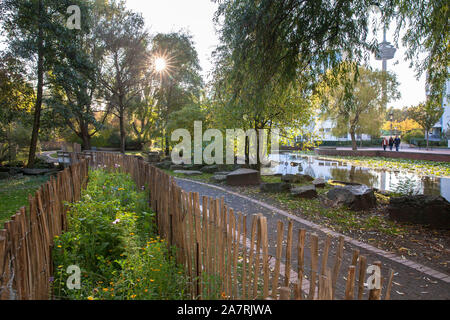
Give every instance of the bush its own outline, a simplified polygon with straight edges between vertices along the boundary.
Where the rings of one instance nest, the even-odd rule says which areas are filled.
[[[319,147],[321,146],[330,147],[347,147],[352,146],[352,141],[322,141],[322,142]],[[365,147],[377,146],[381,146],[382,140],[381,138],[374,138],[374,139],[362,141],[362,146]],[[357,140],[357,144],[358,148],[361,144],[361,141]]]
[[[413,144],[410,142],[414,139],[424,139],[424,134],[423,130],[413,130],[409,132],[402,136],[402,140],[404,141]]]
[[[56,238],[53,254],[55,269],[53,296],[64,299],[184,299],[185,274],[168,253],[167,244],[156,236],[154,214],[148,209],[145,193],[139,192],[129,176],[121,173],[108,173],[99,170],[90,172],[90,181],[81,201],[71,205],[68,215],[69,231]],[[71,265],[78,265],[82,271],[81,290],[69,290],[66,285],[67,277],[66,268]]]

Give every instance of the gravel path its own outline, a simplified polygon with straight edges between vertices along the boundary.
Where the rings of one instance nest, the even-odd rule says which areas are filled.
[[[369,265],[377,260],[382,262],[382,278],[387,279],[391,267],[395,272],[394,281],[391,293],[391,300],[407,300],[450,299],[450,277],[414,263],[404,262],[399,257],[358,242],[350,238],[346,237],[344,256],[338,281],[336,292],[337,297],[343,297],[345,290],[345,282],[346,272],[351,262],[353,249],[360,249],[360,254],[366,256]],[[241,212],[248,216],[260,213],[267,217],[269,236],[269,255],[275,256],[275,250],[277,223],[280,219],[285,225],[285,238],[289,218],[294,222],[294,231],[293,248],[296,248],[298,229],[305,229],[309,232],[318,234],[320,253],[323,249],[323,243],[325,239],[325,228],[295,217],[281,210],[269,205],[225,189],[212,185],[185,179],[176,179],[178,185],[188,192],[197,192],[202,196],[217,198],[224,197],[228,207],[233,208],[235,212]],[[329,256],[328,267],[333,268],[337,244],[337,238],[333,240]],[[310,253],[308,247],[305,251],[305,261],[310,262]],[[293,249],[293,266],[297,265],[296,249]],[[305,264],[306,275],[310,274],[310,266]],[[249,229],[252,220],[247,218]],[[309,237],[305,241],[309,246]],[[367,300],[367,291],[363,297]],[[383,286],[383,299],[385,288]]]

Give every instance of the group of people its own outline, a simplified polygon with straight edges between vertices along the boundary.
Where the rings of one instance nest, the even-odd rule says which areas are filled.
[[[397,135],[394,140],[393,136],[389,138],[389,140],[385,137],[382,142],[382,146],[384,150],[385,152],[387,148],[388,145],[390,149],[392,152],[394,145],[398,153],[401,141],[401,140]]]

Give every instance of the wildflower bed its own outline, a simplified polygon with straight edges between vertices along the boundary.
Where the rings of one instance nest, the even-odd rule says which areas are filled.
[[[68,231],[55,239],[53,254],[54,267],[53,292],[54,299],[86,300],[152,300],[174,300],[187,298],[185,273],[182,267],[177,264],[174,257],[175,248],[171,248],[171,256],[167,243],[156,235],[155,216],[148,206],[145,193],[139,191],[129,175],[121,173],[110,173],[100,170],[90,171],[90,180],[80,202],[71,204],[68,214]],[[67,273],[67,268],[74,265],[81,269],[81,289],[69,289],[66,282],[71,275]]]

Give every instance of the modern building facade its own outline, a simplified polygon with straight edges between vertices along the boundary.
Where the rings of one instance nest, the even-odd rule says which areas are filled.
[[[444,111],[443,115],[440,120],[433,128],[431,133],[433,137],[440,138],[442,133],[448,132],[446,131],[450,129],[450,107],[448,97],[450,94],[450,79],[448,79],[446,83],[445,92],[443,99],[442,105],[444,109]]]

